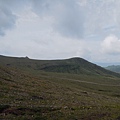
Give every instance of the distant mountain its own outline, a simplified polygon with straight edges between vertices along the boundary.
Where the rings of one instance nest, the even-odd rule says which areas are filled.
[[[37,60],[29,59],[28,57],[22,58],[12,57],[0,56],[0,63],[1,65],[5,65],[9,67],[10,66],[15,68],[24,69],[31,69],[45,71],[50,72],[67,73],[77,74],[94,75],[98,75],[107,76],[105,75],[114,76],[119,76],[120,78],[120,75],[116,73],[109,71],[99,66],[97,66],[97,65],[87,61],[81,58],[76,58],[78,57],[68,59],[60,60]]]
[[[102,63],[104,62],[96,62],[94,63],[105,68],[106,67],[114,65],[117,66],[115,65],[120,65],[120,62],[114,62],[116,63],[113,62],[109,63],[111,62],[105,63],[107,62]]]
[[[106,67],[105,66],[106,69],[114,72],[120,73],[120,65],[114,65]]]

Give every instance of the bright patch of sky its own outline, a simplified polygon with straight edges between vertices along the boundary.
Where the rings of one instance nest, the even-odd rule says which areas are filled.
[[[120,60],[120,6],[120,0],[0,0],[0,55],[17,56],[27,56],[31,58],[44,59],[57,59],[68,58],[78,56],[76,57],[81,57],[93,62],[119,62]]]

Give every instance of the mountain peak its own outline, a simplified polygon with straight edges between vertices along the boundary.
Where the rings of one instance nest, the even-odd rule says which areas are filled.
[[[111,75],[116,76],[120,76],[119,74],[109,71],[86,60],[82,58],[76,57],[71,58],[62,60],[35,60],[29,59],[27,56],[26,59],[17,58],[11,57],[6,57],[2,56],[1,58],[0,56],[0,63],[3,65],[9,66],[8,65],[16,68],[25,69],[30,69],[28,68],[35,70],[45,71],[50,72],[67,73],[76,74],[93,75],[102,75],[104,76],[106,75],[113,76]]]

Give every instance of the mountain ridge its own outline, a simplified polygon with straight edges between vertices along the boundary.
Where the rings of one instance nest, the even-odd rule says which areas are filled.
[[[41,60],[31,59],[27,57],[13,57],[1,56],[0,54],[0,64],[17,68],[17,67],[23,69],[31,69],[43,71],[50,72],[66,73],[79,74],[96,75],[101,75],[105,76],[106,75],[113,76],[111,75],[115,76],[120,77],[120,74],[112,72],[113,71],[109,71],[99,66],[84,59],[83,58],[75,57],[67,59],[55,60]]]

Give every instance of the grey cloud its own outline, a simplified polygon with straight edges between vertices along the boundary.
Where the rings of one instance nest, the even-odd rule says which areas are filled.
[[[50,0],[45,0],[47,1],[43,0],[33,0],[32,3],[33,11],[40,15],[41,16],[45,16],[45,15],[50,13],[51,12],[53,8],[52,7],[56,2],[53,0],[53,2],[50,2]],[[53,5],[53,3],[54,3],[54,4]]]
[[[16,22],[17,18],[17,12],[23,10],[26,5],[30,5],[27,3],[30,3],[31,0],[19,0],[21,1],[15,0],[0,0],[0,34],[1,36],[5,35],[6,30],[10,29],[14,27],[15,27]]]
[[[88,1],[87,3],[89,3],[85,6],[86,12],[87,10],[86,15],[85,27],[85,31],[87,34],[91,34],[94,33],[102,35],[105,34],[106,31],[102,30],[107,26],[118,26],[119,22],[118,23],[119,18],[118,15],[119,17],[119,12],[118,12],[120,9],[118,6],[119,4],[120,6],[120,2],[119,1],[109,0],[92,0],[90,3],[89,0]],[[110,30],[108,31],[107,32],[106,36],[113,32],[114,31]],[[118,28],[115,28],[114,30],[116,33],[118,30]],[[120,31],[120,26],[119,29]]]
[[[5,34],[5,30],[10,29],[15,25],[16,20],[16,16],[12,14],[12,12],[7,8],[3,6],[0,6],[0,35],[4,35]]]
[[[23,9],[23,7],[29,4],[32,0],[18,0],[20,1],[16,0],[0,0],[0,5],[10,9],[11,10],[16,10],[14,12],[18,10]]]
[[[84,33],[84,15],[82,9],[74,2],[76,1],[68,1],[64,2],[63,8],[64,9],[60,10],[60,14],[57,14],[56,17],[57,18],[54,25],[55,29],[61,34],[67,37],[73,38],[77,38],[79,39],[83,37]]]
[[[49,16],[53,17],[54,21],[52,26],[54,31],[57,32],[63,36],[73,38],[77,38],[79,39],[85,37],[85,35],[97,34],[101,35],[106,36],[113,32],[112,30],[107,31],[107,32],[102,29],[105,28],[106,25],[111,26],[111,25],[115,26],[119,26],[119,30],[118,28],[116,29],[115,27],[114,31],[116,32],[120,30],[120,25],[119,20],[120,16],[119,13],[120,9],[119,6],[120,2],[119,1],[109,0],[51,0],[34,0],[32,1],[33,5],[33,10],[42,17]]]
[[[118,27],[114,29],[114,33],[120,31],[120,23],[119,21],[120,17],[119,10],[120,12],[119,4],[120,6],[120,1],[110,0],[19,0],[21,1],[15,0],[0,0],[0,15],[1,13],[0,20],[0,25],[1,25],[0,29],[0,33],[1,35],[5,34],[5,30],[12,28],[15,24],[16,20],[16,16],[12,14],[14,13],[12,12],[16,13],[16,11],[20,11],[24,9],[24,7],[29,6],[31,6],[32,10],[41,17],[51,17],[54,21],[52,22],[50,21],[51,26],[55,32],[59,33],[61,36],[73,38],[77,38],[79,39],[85,37],[85,35],[97,34],[106,36],[113,32],[113,28],[108,31],[102,30],[107,26],[105,25],[109,26],[113,25],[114,26],[118,26]]]
[[[83,37],[84,27],[84,17],[83,12],[79,5],[78,6],[77,1],[69,0],[53,0],[51,3],[51,0],[34,0],[33,3],[33,10],[42,17],[46,15],[46,16],[50,16],[53,17],[54,21],[52,26],[54,30],[62,35],[62,36],[74,38],[81,38]]]

